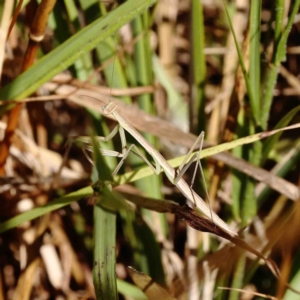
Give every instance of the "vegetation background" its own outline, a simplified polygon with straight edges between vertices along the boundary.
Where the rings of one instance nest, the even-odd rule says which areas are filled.
[[[182,156],[193,144],[200,131],[206,131],[206,145],[221,152],[221,144],[264,131],[300,122],[299,83],[299,0],[251,1],[192,0],[188,1],[166,0],[131,0],[120,2],[91,0],[37,1],[6,1],[0,3],[1,125],[2,141],[0,145],[1,201],[0,222],[0,299],[261,299],[269,295],[281,299],[300,299],[275,278],[267,267],[254,256],[216,236],[193,230],[182,220],[171,213],[158,213],[168,199],[181,204],[186,200],[163,176],[149,176],[142,160],[130,155],[114,180],[119,195],[91,184],[101,182],[105,188],[117,161],[114,157],[103,161],[98,148],[98,142],[93,142],[95,169],[82,152],[83,144],[73,142],[66,147],[70,137],[91,135],[92,130],[100,136],[107,135],[117,123],[102,116],[102,104],[116,98],[119,112],[135,127],[168,159]],[[297,289],[300,285],[299,234],[299,191],[300,149],[299,130],[292,130],[251,144],[235,147],[231,153],[220,153],[204,160],[205,174],[212,208],[253,247],[276,262],[284,280]],[[116,137],[113,142],[101,143],[101,148],[121,151],[120,139]],[[194,189],[204,197],[201,179],[196,179]],[[124,198],[139,204],[128,210]],[[192,172],[187,172],[183,177],[191,183]],[[132,137],[127,136],[128,144],[137,143]],[[173,164],[180,165],[181,158]],[[151,204],[153,209],[144,209]]]

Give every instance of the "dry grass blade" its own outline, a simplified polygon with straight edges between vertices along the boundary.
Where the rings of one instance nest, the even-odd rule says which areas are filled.
[[[26,55],[23,62],[22,71],[24,71],[29,68],[32,64],[35,58],[39,43],[43,40],[45,31],[47,24],[49,16],[54,7],[56,0],[49,0],[45,1],[42,1],[35,13],[35,17],[31,16],[34,21],[32,22],[29,36],[30,40],[27,49]],[[18,103],[9,113],[8,121],[4,139],[0,144],[0,175],[5,173],[4,167],[7,157],[9,153],[9,150],[15,130],[18,124],[20,114],[22,105]]]
[[[186,221],[190,226],[197,230],[204,232],[209,232],[224,238],[228,240],[234,244],[255,255],[259,258],[265,261],[265,262],[268,267],[280,282],[286,287],[296,293],[300,295],[300,291],[295,289],[285,281],[282,277],[278,267],[276,263],[272,259],[268,258],[258,251],[251,246],[239,237],[233,237],[229,235],[225,232],[219,228],[215,226],[215,224],[210,220],[200,217],[192,210],[188,206],[183,209],[177,209],[173,212],[176,214],[182,219]]]
[[[3,15],[0,26],[0,46],[1,44],[0,51],[0,75],[2,75],[2,70],[4,61],[5,49],[6,42],[9,31],[10,19],[13,9],[13,1],[5,1],[2,13]]]
[[[300,294],[300,292],[292,287],[283,279],[281,274],[276,263],[272,259],[268,258],[258,251],[251,246],[246,242],[239,237],[234,237],[230,236],[227,232],[220,228],[215,225],[211,220],[204,218],[200,216],[193,210],[187,206],[179,206],[178,204],[167,201],[161,201],[148,199],[141,196],[133,195],[129,197],[130,194],[126,193],[121,193],[126,197],[138,205],[148,209],[155,210],[161,212],[168,212],[176,214],[180,219],[185,221],[191,227],[202,232],[208,232],[214,234],[227,240],[231,242],[237,246],[253,254],[257,257],[263,260],[271,271],[282,284],[289,289],[298,294]],[[153,282],[151,280],[149,277],[145,277],[148,284],[143,283],[143,287]]]

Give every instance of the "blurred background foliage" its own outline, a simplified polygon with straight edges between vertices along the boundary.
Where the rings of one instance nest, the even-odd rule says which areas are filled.
[[[95,169],[82,152],[83,145],[79,143],[66,144],[70,137],[94,134],[105,137],[117,123],[102,116],[102,106],[115,97],[120,114],[168,159],[183,155],[190,148],[201,131],[206,131],[205,146],[214,146],[256,133],[300,122],[299,41],[299,1],[193,0],[130,0],[123,2],[91,0],[71,0],[13,1],[7,0],[0,3],[1,26],[0,31],[1,99],[0,190],[1,195],[0,226],[0,299],[261,299],[268,295],[286,299],[299,299],[297,295],[286,289],[257,258],[218,237],[190,229],[184,221],[170,213],[161,213],[135,205],[128,208],[124,198],[132,202],[171,200],[182,204],[185,200],[178,190],[162,176],[132,177],[127,181],[124,174],[144,166],[144,162],[135,156],[129,155],[114,181],[126,183],[115,188],[120,194],[110,192],[111,174],[117,163],[117,158],[100,156],[97,141],[93,142]],[[299,236],[299,201],[300,149],[299,130],[292,130],[255,143],[234,148],[231,153],[218,154],[203,161],[211,208],[253,247],[276,261],[284,279],[297,289],[300,285]],[[113,141],[101,142],[101,148],[122,152],[121,140],[116,136]],[[196,178],[193,188],[205,198],[201,180]],[[193,169],[183,177],[191,183]],[[127,135],[127,144],[137,143],[131,136]]]

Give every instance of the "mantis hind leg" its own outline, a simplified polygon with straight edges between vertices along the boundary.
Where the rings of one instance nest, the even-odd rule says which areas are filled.
[[[210,210],[210,212],[211,210],[210,203],[210,199],[209,197],[206,183],[203,170],[201,163],[200,157],[205,133],[202,131],[189,151],[181,164],[178,169],[178,173],[174,180],[175,185],[182,177],[193,162],[196,161],[196,165],[193,174],[192,180],[190,186],[191,190],[194,184],[197,170],[197,168],[199,168],[204,187],[205,193],[205,195],[207,199]],[[199,149],[199,151],[191,156],[192,153],[195,149],[198,144],[200,144]],[[211,218],[213,221],[212,213],[212,211],[211,214]]]
[[[200,160],[200,156],[202,148],[204,137],[204,132],[201,132],[200,134],[193,145],[190,149],[185,158],[182,162],[180,166],[178,168],[178,173],[174,181],[176,183],[180,180],[190,166],[195,160],[197,164],[194,172],[193,177],[192,183],[194,183],[197,165],[202,171],[202,168]],[[192,152],[194,151],[196,147],[200,142],[200,144],[199,151],[191,156]]]

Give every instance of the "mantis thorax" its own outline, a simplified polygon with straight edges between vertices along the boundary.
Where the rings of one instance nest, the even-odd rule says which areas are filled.
[[[108,115],[112,114],[115,110],[117,106],[115,103],[116,102],[109,102],[109,104],[105,106],[103,106],[103,114]]]

